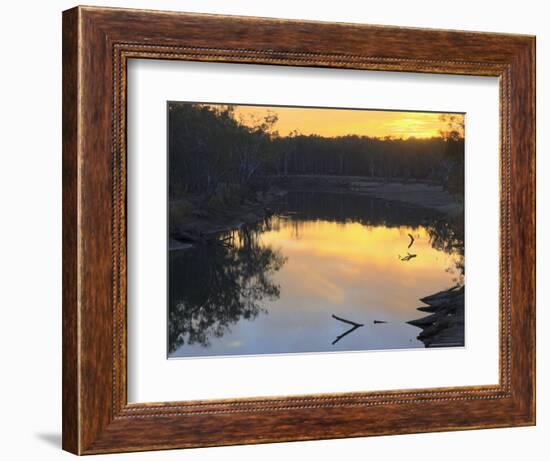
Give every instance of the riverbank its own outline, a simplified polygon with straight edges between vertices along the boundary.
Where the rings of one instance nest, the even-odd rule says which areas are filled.
[[[270,182],[283,189],[301,188],[316,189],[327,191],[348,191],[390,201],[397,201],[415,206],[432,209],[447,215],[455,215],[463,211],[463,202],[448,192],[440,185],[434,182],[401,179],[389,182],[381,178],[369,178],[358,176],[319,175],[291,175],[287,176],[275,176],[269,177]]]
[[[418,308],[419,311],[430,313],[427,316],[407,322],[412,325],[422,329],[417,338],[424,343],[426,347],[441,347],[464,346],[465,321],[464,298],[464,286],[455,286],[453,288],[419,299],[426,305]]]
[[[241,203],[231,206],[211,208],[198,206],[194,199],[171,201],[169,205],[170,214],[169,218],[170,224],[169,250],[175,250],[185,249],[195,244],[205,244],[214,239],[216,235],[259,222],[272,214],[274,205],[286,196],[286,191],[271,186],[266,192],[258,192]]]
[[[388,182],[378,178],[368,178],[357,176],[317,175],[289,175],[287,176],[270,176],[262,178],[261,183],[271,185],[263,190],[251,193],[236,201],[229,191],[229,200],[224,200],[224,192],[219,193],[215,198],[216,205],[200,205],[204,202],[200,196],[190,196],[184,199],[170,201],[169,206],[170,239],[169,246],[170,250],[183,249],[195,244],[203,244],[213,239],[216,235],[259,222],[274,213],[289,191],[349,193],[390,202],[399,202],[410,207],[434,211],[451,219],[463,213],[463,203],[434,182],[410,180]]]

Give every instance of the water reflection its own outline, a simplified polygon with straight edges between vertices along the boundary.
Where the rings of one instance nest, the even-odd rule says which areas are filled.
[[[279,252],[266,245],[261,244],[258,237],[261,226],[239,230],[238,235],[224,235],[217,241],[208,245],[199,245],[186,251],[170,252],[170,262],[169,299],[174,301],[170,304],[169,317],[169,351],[172,352],[183,344],[190,345],[210,346],[212,338],[220,338],[228,331],[231,325],[241,320],[252,320],[267,309],[261,305],[263,300],[272,300],[279,297],[280,288],[272,279],[272,274],[284,264],[284,259]]]
[[[221,236],[214,243],[169,253],[169,352],[172,357],[359,350],[425,347],[417,338],[418,329],[405,322],[417,316],[418,299],[462,281],[463,272],[463,230],[435,212],[350,193],[309,192],[290,192],[285,201],[271,218],[259,223]],[[406,259],[406,254],[416,254],[415,258]]]

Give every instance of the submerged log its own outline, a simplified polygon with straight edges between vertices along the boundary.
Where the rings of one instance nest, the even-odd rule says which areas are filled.
[[[436,313],[432,314],[422,318],[409,321],[407,323],[421,328],[425,326],[429,326],[433,324],[440,318],[440,314]]]
[[[421,306],[416,309],[419,311],[431,313],[436,312],[439,308],[439,306]]]
[[[330,344],[332,345],[334,345],[337,343],[343,338],[362,326],[364,325],[356,325],[358,326],[354,326],[349,329],[342,334],[336,337],[334,341]]]
[[[170,238],[169,241],[169,251],[185,250],[194,246],[190,243],[183,242]]]
[[[424,303],[430,305],[435,305],[454,300],[457,295],[464,294],[464,286],[457,285],[451,288],[420,299]]]
[[[335,319],[340,321],[351,325],[355,327],[361,327],[365,325],[363,324],[358,323],[342,318],[337,316],[333,314],[332,313],[332,317]]]
[[[330,344],[334,345],[337,343],[343,338],[351,333],[357,329],[364,326],[363,324],[357,323],[350,320],[339,317],[333,314],[332,313],[332,317],[337,320],[344,323],[351,325],[352,327],[347,330],[343,333],[335,338],[335,340]]]
[[[186,242],[202,244],[207,244],[207,238],[201,233],[194,233],[186,231],[179,231],[172,234],[172,238],[181,242]]]
[[[431,313],[430,315],[407,322],[412,325],[422,329],[417,339],[423,342],[426,347],[441,347],[464,346],[464,286],[455,286],[448,290],[442,291],[421,299],[421,301],[429,305],[427,306],[421,306],[418,310]]]

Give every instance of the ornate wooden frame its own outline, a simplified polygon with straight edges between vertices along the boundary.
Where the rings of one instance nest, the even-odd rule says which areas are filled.
[[[79,7],[63,12],[63,449],[82,454],[362,436],[527,425],[535,424],[535,37],[528,36],[329,23],[87,7]],[[500,381],[498,385],[323,395],[143,404],[128,404],[126,397],[126,227],[125,215],[126,185],[126,63],[131,58],[207,61],[498,76],[500,81],[501,238],[500,321]]]

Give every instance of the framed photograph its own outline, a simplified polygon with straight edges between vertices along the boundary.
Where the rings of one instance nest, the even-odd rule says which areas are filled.
[[[63,13],[63,449],[76,454],[86,454],[531,425],[535,424],[535,38],[528,36],[88,7],[76,7]]]

